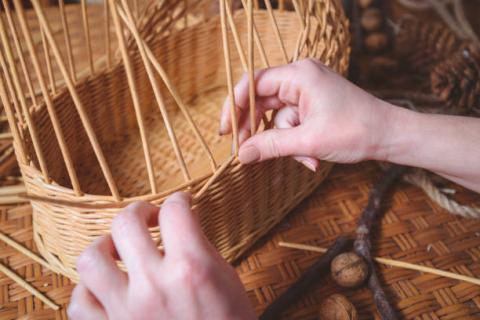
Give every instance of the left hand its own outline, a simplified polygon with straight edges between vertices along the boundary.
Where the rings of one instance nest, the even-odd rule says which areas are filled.
[[[102,237],[93,243],[78,259],[77,266],[81,281],[74,290],[68,312],[69,318],[75,320],[86,319],[90,320],[101,319],[226,319],[255,319],[255,315],[240,280],[232,267],[223,259],[203,235],[195,214],[192,213],[190,195],[178,193],[168,198],[163,205],[160,214],[158,208],[147,203],[140,202],[129,206],[115,218],[112,224],[112,234]],[[157,224],[158,218],[164,246],[164,254],[158,250],[147,229]],[[121,258],[129,273],[122,272],[115,262]]]

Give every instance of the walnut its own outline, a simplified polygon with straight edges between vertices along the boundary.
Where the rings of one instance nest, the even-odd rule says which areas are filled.
[[[356,310],[352,303],[344,296],[339,294],[335,294],[330,296],[321,303],[319,310],[319,320],[358,320],[358,315]]]
[[[349,288],[358,286],[365,282],[368,275],[368,267],[366,263],[363,258],[352,252],[348,253],[344,253],[339,255],[332,261],[331,266],[331,274],[334,279],[340,286]]]

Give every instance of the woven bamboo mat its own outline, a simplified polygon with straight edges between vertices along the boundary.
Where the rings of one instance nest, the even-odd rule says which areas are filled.
[[[241,260],[236,268],[257,311],[261,312],[273,298],[280,294],[314,262],[318,254],[282,248],[277,245],[280,240],[324,246],[328,246],[337,235],[354,232],[357,219],[367,201],[369,190],[378,172],[377,167],[370,163],[350,166],[336,166],[331,176],[282,223]],[[401,182],[391,200],[391,208],[382,221],[378,240],[375,245],[377,255],[424,265],[480,278],[480,221],[467,220],[451,216],[435,205],[419,190]],[[388,293],[406,319],[480,319],[480,287],[439,277],[401,269],[380,267],[382,278],[388,289]],[[67,305],[73,285],[67,278],[53,274],[0,242],[0,261],[8,265],[20,275],[63,307]],[[0,274],[0,319],[66,319],[65,309],[55,312],[45,307],[42,303],[4,276]],[[370,294],[367,290],[341,290],[327,278],[285,313],[285,319],[315,319],[320,301],[329,294],[341,292],[350,298],[360,312],[360,319],[372,319],[376,317]],[[31,211],[28,205],[0,209],[0,230],[30,248],[35,248],[32,238]],[[458,188],[456,198],[464,203],[480,204],[480,196]]]

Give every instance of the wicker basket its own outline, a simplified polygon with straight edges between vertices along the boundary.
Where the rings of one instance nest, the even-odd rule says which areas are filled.
[[[228,261],[232,261],[269,230],[318,185],[330,171],[331,164],[323,163],[317,173],[313,174],[291,159],[280,159],[243,167],[232,155],[232,138],[217,136],[217,123],[220,106],[228,92],[226,86],[239,77],[245,68],[253,70],[252,60],[246,61],[242,46],[251,54],[254,49],[254,31],[258,32],[255,53],[255,67],[284,64],[285,55],[278,45],[283,44],[290,60],[308,56],[319,58],[332,68],[342,73],[346,72],[349,54],[347,24],[342,12],[332,0],[300,1],[301,9],[296,12],[273,10],[241,10],[234,13],[221,9],[222,15],[201,18],[185,10],[184,2],[156,1],[135,15],[124,1],[110,0],[108,20],[112,38],[117,37],[115,52],[107,62],[94,65],[87,74],[73,76],[68,67],[69,61],[49,25],[37,0],[33,5],[48,44],[46,53],[36,46],[29,54],[17,55],[12,36],[22,31],[22,9],[18,0],[15,15],[19,30],[8,29],[10,44],[5,45],[0,59],[8,62],[8,52],[25,60],[27,68],[35,72],[35,58],[41,69],[58,68],[63,72],[63,79],[54,90],[51,82],[41,74],[36,74],[43,96],[34,103],[27,93],[15,91],[15,77],[20,84],[30,81],[14,68],[4,68],[0,83],[0,91],[14,139],[15,150],[33,208],[34,237],[39,250],[54,270],[76,280],[75,259],[95,238],[108,232],[111,221],[122,207],[136,200],[144,200],[159,204],[175,190],[188,190],[195,195],[194,202],[206,235]],[[28,48],[28,34],[22,33],[22,38]],[[230,59],[225,60],[226,47],[230,48]],[[159,239],[158,230],[151,230],[154,238]],[[233,78],[226,76],[231,69]]]

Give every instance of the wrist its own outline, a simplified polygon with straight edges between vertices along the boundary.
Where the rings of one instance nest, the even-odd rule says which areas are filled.
[[[379,138],[370,159],[380,161],[399,163],[404,155],[410,153],[414,147],[415,139],[410,139],[414,135],[415,129],[418,125],[419,119],[421,114],[417,112],[393,105],[384,101],[380,101],[382,109],[383,108],[382,117],[378,132],[376,133]]]

